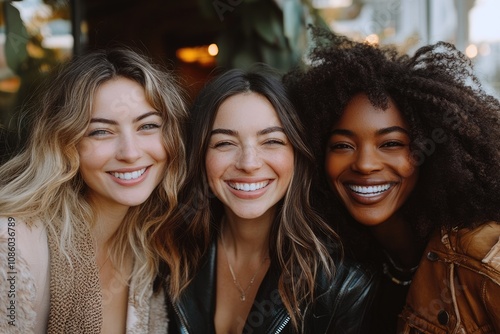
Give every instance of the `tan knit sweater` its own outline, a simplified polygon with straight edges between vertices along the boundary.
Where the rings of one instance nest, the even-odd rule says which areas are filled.
[[[36,302],[37,298],[43,291],[36,291],[37,274],[32,273],[33,265],[24,259],[23,252],[29,248],[34,249],[47,247],[47,242],[50,252],[50,306],[48,310],[48,320],[46,333],[93,333],[100,334],[102,322],[102,298],[97,267],[95,261],[95,254],[90,233],[75,242],[74,246],[81,256],[79,259],[72,258],[72,267],[65,256],[59,252],[56,238],[49,233],[47,238],[40,238],[40,245],[23,245],[24,239],[18,234],[27,231],[26,226],[19,226],[23,222],[15,221],[16,228],[9,230],[8,225],[13,225],[12,221],[0,216],[0,333],[37,333],[34,328],[40,328],[40,321],[43,321],[44,303],[41,307]],[[153,295],[151,288],[149,294],[141,300],[136,297],[136,282],[138,278],[134,277],[130,283],[129,296],[129,303],[127,313],[127,333],[167,333],[167,317],[164,296],[163,292]],[[15,275],[10,274],[8,263],[9,246],[14,239],[8,234],[16,234],[15,252]],[[9,277],[15,277],[15,285],[3,284],[8,281]],[[14,311],[7,309],[13,299],[15,304]],[[14,292],[13,298],[9,298],[9,290]],[[15,320],[9,323],[10,318]]]

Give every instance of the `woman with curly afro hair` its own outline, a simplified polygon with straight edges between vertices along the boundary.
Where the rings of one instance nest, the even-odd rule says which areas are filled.
[[[500,332],[500,223],[500,102],[482,89],[469,60],[452,45],[444,42],[422,47],[412,56],[401,54],[393,47],[359,43],[318,28],[312,28],[315,45],[308,56],[308,63],[292,70],[284,77],[306,129],[308,137],[318,160],[314,201],[316,208],[326,216],[342,237],[347,255],[375,264],[384,273],[380,291],[380,307],[376,308],[372,333],[394,333],[398,322],[398,333],[485,333]]]

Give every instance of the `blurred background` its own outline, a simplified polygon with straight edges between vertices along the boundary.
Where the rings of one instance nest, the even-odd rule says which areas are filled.
[[[500,0],[225,0],[42,0],[26,0],[10,1],[0,0],[0,158],[5,157],[22,142],[20,131],[23,127],[20,112],[23,104],[41,79],[56,65],[89,50],[120,44],[131,46],[144,52],[159,62],[176,71],[190,96],[194,97],[216,68],[246,67],[256,62],[265,62],[284,72],[296,64],[307,49],[309,38],[306,28],[308,24],[321,25],[337,33],[372,43],[396,45],[402,52],[412,53],[420,46],[442,40],[453,43],[474,62],[477,74],[486,90],[496,97],[500,97]]]

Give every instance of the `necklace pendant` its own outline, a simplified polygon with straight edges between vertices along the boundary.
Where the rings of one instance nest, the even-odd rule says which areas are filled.
[[[245,295],[241,295],[240,298],[240,299],[243,303],[246,299],[246,296]]]

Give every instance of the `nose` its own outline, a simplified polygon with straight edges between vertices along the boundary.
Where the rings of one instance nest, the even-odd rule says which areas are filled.
[[[241,150],[236,162],[235,167],[246,172],[251,172],[258,169],[262,166],[262,161],[257,150],[252,146],[244,146]]]
[[[377,171],[381,170],[383,168],[383,164],[380,158],[378,153],[375,148],[362,148],[357,151],[355,158],[352,164],[352,170],[362,174],[370,174]]]
[[[122,134],[119,139],[116,155],[116,159],[128,162],[135,162],[141,157],[143,152],[140,146],[140,139],[135,137],[131,134]]]

